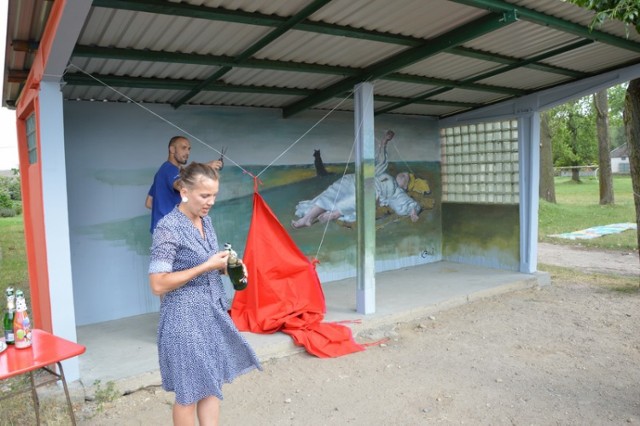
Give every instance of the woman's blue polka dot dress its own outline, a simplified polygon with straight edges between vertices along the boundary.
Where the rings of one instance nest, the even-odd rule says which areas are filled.
[[[205,397],[212,396],[222,399],[221,384],[230,382],[236,377],[255,368],[261,369],[257,356],[244,338],[238,331],[228,313],[229,303],[225,295],[219,271],[213,271],[197,277],[183,286],[165,294],[161,303],[158,330],[158,348],[162,385],[165,390],[175,392],[177,403],[184,405],[193,404]],[[189,219],[176,207],[159,222],[153,235],[149,273],[169,272],[189,269],[202,263],[218,250],[217,238],[209,216],[203,218],[204,239]]]

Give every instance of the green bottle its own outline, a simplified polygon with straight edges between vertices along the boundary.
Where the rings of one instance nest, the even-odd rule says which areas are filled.
[[[15,340],[13,328],[13,325],[15,313],[15,299],[14,290],[11,286],[6,289],[6,307],[3,320],[4,339],[7,345],[14,344]]]
[[[228,251],[229,255],[227,259],[227,272],[235,290],[238,291],[244,290],[247,286],[248,282],[246,277],[244,273],[244,269],[240,261],[236,252],[232,248],[231,243],[225,243],[224,249]]]

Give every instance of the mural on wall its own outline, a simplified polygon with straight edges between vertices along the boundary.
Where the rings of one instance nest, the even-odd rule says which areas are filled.
[[[444,238],[443,256],[448,260],[457,261],[479,265],[515,271],[519,269],[520,248],[519,243],[519,206],[514,204],[442,203],[443,217],[442,225]]]
[[[229,242],[242,254],[251,219],[254,176],[260,176],[260,193],[304,253],[319,260],[318,272],[322,282],[355,276],[356,236],[354,217],[328,204],[324,216],[319,215],[306,226],[296,225],[301,202],[310,201],[339,182],[353,180],[353,115],[336,112],[294,144],[322,115],[312,112],[284,120],[276,109],[187,107],[176,110],[158,105],[158,113],[189,129],[192,149],[189,161],[208,161],[218,157],[225,146],[225,166],[221,173],[220,193],[210,214],[220,242]],[[150,212],[144,208],[144,200],[158,166],[166,160],[168,139],[180,132],[156,122],[134,106],[70,103],[66,106],[65,124],[74,289],[79,324],[101,321],[114,312],[98,313],[95,303],[86,301],[102,291],[106,299],[125,293],[133,299],[121,303],[119,317],[155,311],[159,300],[150,294],[146,273],[151,236],[149,232]],[[389,129],[396,133],[387,145],[388,157],[378,179],[380,202],[376,210],[376,269],[380,271],[441,260],[440,170],[437,122],[419,117],[377,117],[375,139],[382,140]],[[119,267],[106,270],[99,278],[93,272],[103,267],[105,259]],[[343,196],[340,206],[354,204],[355,198]],[[114,151],[118,153],[118,163],[112,163]],[[127,123],[113,127],[113,122]]]

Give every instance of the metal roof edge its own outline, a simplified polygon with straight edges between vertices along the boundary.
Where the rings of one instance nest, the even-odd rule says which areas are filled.
[[[457,125],[470,124],[490,120],[498,120],[506,118],[513,118],[527,115],[557,106],[570,100],[592,94],[602,89],[626,82],[640,77],[640,63],[594,76],[564,84],[519,98],[508,100],[471,111],[458,114],[439,120],[440,127],[447,127]]]

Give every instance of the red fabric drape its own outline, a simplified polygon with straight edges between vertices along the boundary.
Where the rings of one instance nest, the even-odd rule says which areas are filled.
[[[259,193],[254,191],[253,213],[243,258],[248,270],[248,285],[245,290],[236,292],[232,303],[231,316],[239,330],[267,334],[281,331],[290,335],[297,346],[304,346],[308,352],[319,357],[335,357],[363,350],[365,347],[354,342],[350,328],[339,324],[322,322],[325,311],[325,301],[323,291],[313,263],[301,252]]]

